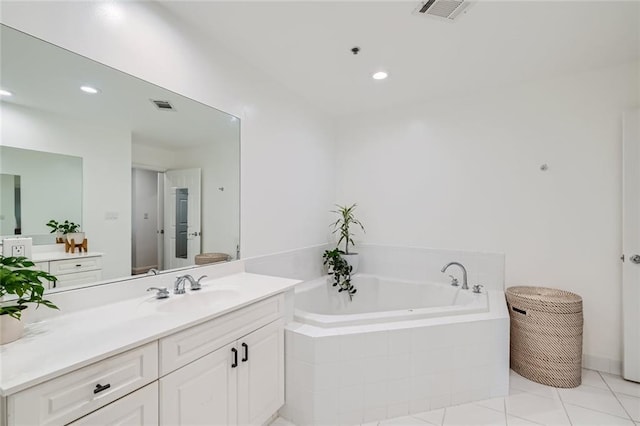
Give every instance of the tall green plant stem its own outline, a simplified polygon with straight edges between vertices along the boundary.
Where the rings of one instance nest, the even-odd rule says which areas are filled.
[[[349,255],[349,245],[355,246],[353,239],[353,234],[350,227],[353,225],[357,225],[365,232],[364,226],[362,225],[360,221],[355,218],[354,211],[358,204],[354,204],[348,207],[346,206],[335,205],[338,209],[331,212],[338,214],[339,218],[332,224],[334,234],[338,232],[340,236],[337,245],[339,246],[344,240],[345,246],[344,254]]]

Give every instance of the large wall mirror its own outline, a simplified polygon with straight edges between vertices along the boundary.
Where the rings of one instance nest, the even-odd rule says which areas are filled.
[[[240,121],[236,117],[98,63],[5,26],[0,27],[0,88],[12,93],[0,97],[1,130],[0,153],[0,236],[22,235],[33,237],[34,244],[54,247],[55,241],[45,224],[50,220],[78,222],[85,233],[90,251],[102,253],[102,280],[116,280],[157,269],[162,271],[194,265],[207,253],[216,253],[215,260],[239,258],[240,160]]]

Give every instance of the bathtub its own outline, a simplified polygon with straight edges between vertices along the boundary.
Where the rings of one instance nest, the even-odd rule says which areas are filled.
[[[475,294],[470,291],[440,283],[402,281],[393,279],[364,274],[357,274],[352,279],[352,283],[358,290],[351,301],[346,294],[336,292],[336,288],[331,286],[331,277],[325,277],[305,283],[295,289],[295,310],[294,317],[296,321],[322,327],[335,327],[420,319],[485,312],[489,311],[487,293]]]
[[[508,394],[509,372],[509,320],[502,284],[479,294],[443,283],[392,278],[359,272],[351,279],[357,290],[352,300],[331,285],[331,277],[327,276],[305,282],[295,288],[293,300],[293,320],[287,324],[285,332],[286,403],[279,414],[298,425],[330,425],[367,423]]]

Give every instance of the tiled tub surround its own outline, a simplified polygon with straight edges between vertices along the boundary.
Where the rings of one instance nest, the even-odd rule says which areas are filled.
[[[298,425],[319,424],[353,424],[395,417],[477,400],[506,395],[508,391],[509,345],[509,320],[502,293],[494,291],[489,293],[490,312],[455,316],[347,327],[325,328],[293,322],[286,329],[285,341],[286,373],[286,405],[280,414]]]
[[[507,395],[509,379],[509,319],[504,299],[501,256],[417,249],[400,249],[369,246],[362,251],[363,273],[355,276],[360,285],[353,307],[332,297],[338,296],[325,277],[307,282],[296,288],[296,319],[286,329],[286,404],[280,414],[298,425],[319,424],[356,424],[411,414],[467,402]],[[484,286],[494,290],[477,295],[449,287],[439,270],[447,261],[460,260],[469,268],[469,285],[477,283],[478,267],[484,257],[493,260],[492,266],[483,265]],[[370,271],[391,272],[400,269],[402,278],[391,280],[369,275]],[[423,272],[437,283],[429,283],[429,279],[416,280],[420,270],[438,267],[438,274]],[[369,260],[379,255],[382,264],[376,265]],[[395,285],[399,291],[397,296],[387,291]],[[420,285],[432,290],[421,294]],[[391,287],[381,290],[380,283]],[[393,260],[404,266],[398,269]],[[378,296],[371,295],[380,289]]]

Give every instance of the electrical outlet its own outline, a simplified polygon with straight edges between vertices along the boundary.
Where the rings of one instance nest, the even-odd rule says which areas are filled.
[[[25,246],[23,245],[13,245],[12,248],[12,256],[15,257],[21,257],[25,256]]]
[[[7,257],[11,256],[14,257],[23,257],[30,258],[32,250],[32,238],[25,238],[21,237],[15,238],[11,238],[6,238],[2,240],[2,254]]]

